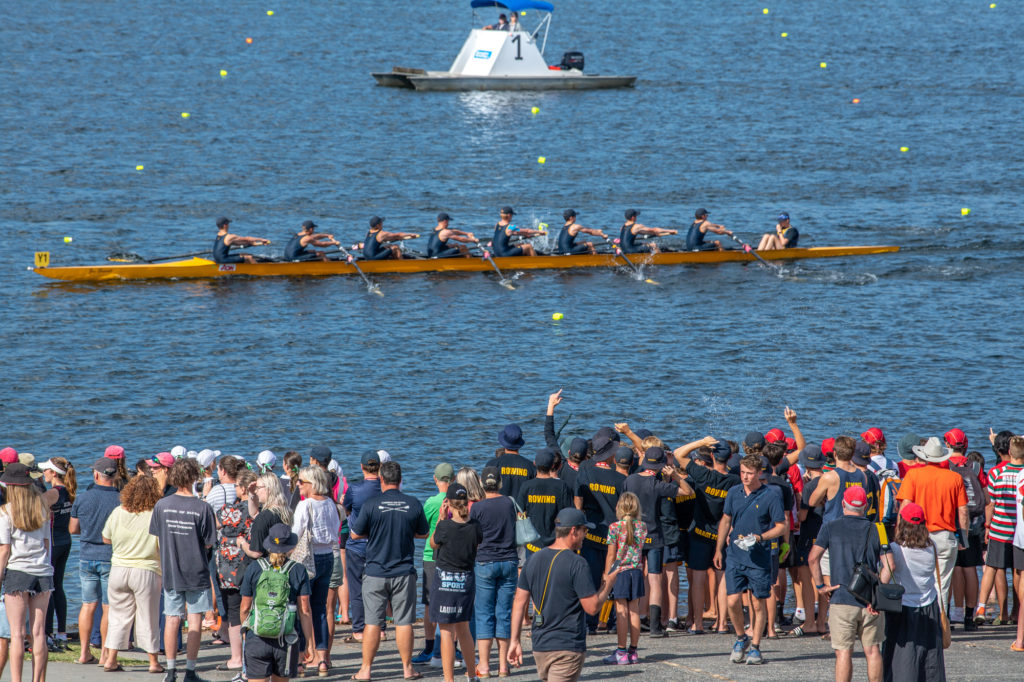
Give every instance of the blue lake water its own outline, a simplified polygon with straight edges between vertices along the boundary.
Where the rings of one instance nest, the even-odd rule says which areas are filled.
[[[558,3],[546,57],[556,63],[567,49],[585,52],[588,71],[639,74],[637,89],[605,92],[422,94],[376,87],[369,73],[396,65],[446,69],[473,23],[468,3],[128,3],[78,1],[8,5],[0,32],[4,101],[0,117],[0,279],[2,442],[44,458],[61,454],[85,468],[112,441],[127,447],[131,461],[178,444],[248,456],[327,443],[353,472],[363,448],[384,446],[406,465],[406,490],[427,496],[433,464],[442,459],[479,466],[494,452],[496,432],[509,420],[523,423],[529,450],[539,445],[546,394],[564,386],[567,433],[584,434],[623,418],[677,443],[710,433],[733,438],[782,424],[782,407],[792,405],[809,440],[881,426],[893,442],[907,430],[933,435],[959,425],[983,453],[989,427],[1021,429],[1020,259],[1024,100],[1021,73],[1022,6],[1014,3],[771,3],[769,15],[752,2],[610,4],[589,0]],[[58,285],[26,271],[34,251],[50,250],[55,264],[101,262],[110,251],[130,250],[152,257],[208,249],[220,214],[233,218],[235,232],[273,238],[272,254],[307,217],[347,242],[361,239],[370,215],[386,215],[388,227],[425,232],[440,209],[485,235],[505,203],[516,207],[522,224],[557,223],[563,208],[577,208],[582,224],[617,229],[625,208],[637,208],[648,225],[686,228],[697,206],[752,242],[786,209],[802,234],[801,245],[898,244],[900,254],[789,264],[781,277],[754,265],[659,268],[654,287],[620,272],[539,272],[522,275],[511,292],[482,274],[380,277],[385,297],[369,296],[357,278],[172,282],[98,286]]]

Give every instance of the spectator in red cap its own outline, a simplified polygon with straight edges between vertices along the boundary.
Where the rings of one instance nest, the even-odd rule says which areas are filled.
[[[19,461],[18,458],[18,453],[13,447],[4,447],[0,452],[0,461],[5,465],[14,463]]]
[[[965,456],[968,448],[968,440],[966,435],[960,428],[954,428],[944,433],[944,440],[947,446],[951,448],[955,452]]]
[[[896,468],[895,464],[885,456],[885,452],[887,443],[883,431],[877,427],[873,427],[860,434],[861,438],[871,447],[870,458],[871,463],[869,467],[872,471],[895,470]]]
[[[174,458],[168,453],[160,453],[145,461],[149,469],[149,474],[155,478],[161,487],[163,497],[167,497],[174,494],[177,489],[168,484],[169,472],[174,463]]]
[[[925,524],[925,510],[915,503],[907,503],[901,508],[897,521],[894,541],[890,546],[893,555],[883,563],[879,578],[884,582],[894,579],[904,587],[901,613],[886,613],[884,628],[885,639],[882,652],[886,680],[917,680],[926,679],[930,682],[944,682],[945,676],[940,609],[936,587],[936,553]]]
[[[881,526],[870,522],[865,516],[868,506],[868,499],[863,486],[847,487],[842,496],[842,516],[824,524],[818,534],[809,556],[809,564],[816,589],[821,594],[830,594],[829,623],[832,647],[836,656],[835,680],[852,680],[853,665],[852,654],[857,638],[861,641],[868,667],[868,680],[882,680],[883,668],[880,647],[883,640],[883,625],[878,612],[861,604],[845,587],[851,582],[855,565],[862,561],[877,571],[883,544]],[[830,557],[831,587],[825,587],[820,560],[827,550]],[[887,553],[883,555],[891,566],[891,554]]]
[[[835,467],[835,457],[834,453],[835,439],[834,437],[823,439],[821,446],[822,454],[826,461],[823,471],[833,470]]]
[[[116,468],[112,484],[115,489],[120,491],[128,481],[129,475],[127,469],[125,451],[123,447],[116,445],[109,445],[104,452],[104,457],[114,461]]]

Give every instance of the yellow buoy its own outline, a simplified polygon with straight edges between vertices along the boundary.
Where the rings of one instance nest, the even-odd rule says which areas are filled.
[[[546,157],[542,156],[541,156],[537,158],[537,162],[540,164],[545,164],[546,162]]]
[[[531,113],[534,115],[538,114],[540,110],[539,107],[535,106],[531,108]]]
[[[524,10],[525,11],[521,11],[520,14],[522,16],[526,16],[527,14],[528,13]]]
[[[990,9],[995,9],[997,5],[995,4],[997,3],[991,3],[989,6]]]
[[[782,38],[784,38],[788,37],[788,33],[787,32],[783,32],[780,34]]]
[[[190,113],[188,112],[182,112],[180,116],[184,119],[186,119],[190,117]]]
[[[135,169],[138,171],[140,171],[144,170],[144,166],[142,165],[136,165]]]
[[[900,152],[904,152],[904,153],[909,151],[909,147],[903,146],[899,148]]]
[[[556,321],[562,320],[564,317],[563,313],[557,312],[552,314],[552,319]]]
[[[63,240],[65,244],[69,244],[73,242],[73,238],[70,236],[64,236]]]
[[[274,11],[273,10],[269,10],[266,12],[267,16],[272,16],[274,15]]]
[[[762,11],[762,13],[766,15],[769,14],[769,10],[768,8],[764,8]]]
[[[970,214],[971,210],[970,208],[964,207],[960,210],[962,216],[966,216]]]
[[[827,63],[825,62],[820,62],[820,68],[827,68]]]
[[[219,75],[223,78],[227,76],[227,71],[222,69],[221,71],[220,69]]]

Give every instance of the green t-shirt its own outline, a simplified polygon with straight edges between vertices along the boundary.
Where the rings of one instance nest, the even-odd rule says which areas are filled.
[[[428,537],[425,543],[422,559],[424,561],[434,561],[433,553],[433,549],[430,545],[430,537],[433,533],[439,518],[441,504],[445,497],[445,494],[440,492],[425,501],[423,508],[430,528]]]

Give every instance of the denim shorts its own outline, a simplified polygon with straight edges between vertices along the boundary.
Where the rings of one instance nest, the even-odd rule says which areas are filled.
[[[102,561],[89,561],[81,560],[79,565],[82,599],[82,604],[91,604],[100,603],[107,605],[108,582],[111,569],[111,563]]]
[[[212,609],[212,599],[211,588],[201,590],[190,590],[186,591],[168,590],[163,590],[164,604],[164,615],[172,617],[176,616],[180,617],[186,615],[186,609],[188,614],[202,614]]]
[[[11,640],[11,632],[6,613],[6,609],[2,594],[0,594],[0,639]]]

